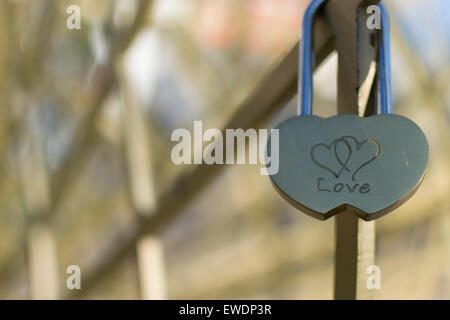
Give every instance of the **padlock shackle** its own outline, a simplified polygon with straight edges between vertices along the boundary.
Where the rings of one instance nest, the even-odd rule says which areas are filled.
[[[313,26],[314,18],[318,10],[327,0],[313,0],[306,11],[303,19],[302,34],[302,38],[300,42],[299,55],[298,86],[298,111],[300,115],[312,115],[313,90],[313,76],[312,67],[314,64],[313,39]],[[378,84],[380,107],[380,113],[391,113],[392,109],[390,59],[390,31],[389,18],[386,10],[381,1],[378,5],[380,10],[382,29],[378,49]]]
[[[326,0],[313,0],[306,10],[303,18],[302,29],[302,39],[300,40],[299,59],[300,57],[298,75],[298,110],[300,115],[312,115],[313,86],[312,67],[314,65],[313,40],[313,24],[315,16],[318,10]]]
[[[381,32],[381,41],[379,42],[378,59],[378,84],[380,104],[380,113],[392,113],[392,100],[391,77],[390,49],[390,26],[389,17],[387,11],[381,1],[378,5],[380,9],[382,27]]]

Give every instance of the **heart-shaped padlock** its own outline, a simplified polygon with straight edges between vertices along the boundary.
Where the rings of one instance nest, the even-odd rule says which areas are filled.
[[[422,130],[413,122],[407,118],[391,113],[389,38],[389,27],[387,15],[384,8],[380,5],[382,20],[382,39],[379,46],[378,74],[380,95],[380,114],[364,118],[354,115],[340,115],[325,119],[312,115],[311,31],[314,14],[322,1],[314,1],[307,11],[304,21],[301,51],[301,79],[299,89],[301,115],[290,119],[279,125],[279,172],[270,176],[273,184],[283,197],[300,210],[316,218],[323,220],[345,210],[351,211],[365,220],[373,220],[393,210],[412,196],[423,179],[428,159],[428,143]],[[266,152],[273,149],[271,136],[268,141]]]

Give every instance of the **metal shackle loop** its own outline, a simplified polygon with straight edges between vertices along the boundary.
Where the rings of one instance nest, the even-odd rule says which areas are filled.
[[[299,50],[300,56],[298,78],[298,110],[300,115],[312,115],[313,87],[312,67],[314,64],[313,39],[313,26],[314,18],[318,10],[327,0],[313,0],[307,9],[304,16],[302,30],[302,37]],[[389,18],[386,10],[381,1],[378,5],[380,10],[382,30],[378,48],[378,85],[380,105],[380,114],[392,113],[391,81],[390,60],[390,31]]]

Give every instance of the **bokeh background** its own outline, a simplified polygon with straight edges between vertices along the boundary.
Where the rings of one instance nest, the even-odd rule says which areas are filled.
[[[178,177],[195,169],[188,166],[175,166],[170,159],[172,130],[180,127],[191,129],[194,120],[204,120],[204,127],[221,129],[274,63],[282,59],[298,39],[303,14],[309,0],[0,0],[0,299],[50,298],[117,299],[161,298],[180,299],[233,298],[304,299],[331,299],[333,294],[334,219],[322,223],[300,213],[284,201],[273,189],[268,178],[259,174],[259,166],[227,166],[214,181],[178,210],[182,212],[157,232],[140,232],[140,225],[156,211],[160,214],[159,199],[168,193],[174,206],[189,189],[177,184]],[[400,208],[376,222],[376,263],[382,270],[381,289],[374,292],[377,299],[450,299],[450,2],[446,0],[384,0],[392,20],[392,64],[394,111],[411,118],[423,128],[429,141],[431,154],[426,178],[416,195]],[[331,55],[315,74],[315,112],[326,117],[336,112],[336,55]],[[66,289],[67,269],[71,264],[81,267],[81,290]],[[67,8],[74,4],[81,8],[81,31],[66,28]],[[295,98],[284,106],[284,115],[295,113]]]

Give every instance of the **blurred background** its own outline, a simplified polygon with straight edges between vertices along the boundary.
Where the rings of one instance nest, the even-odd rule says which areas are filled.
[[[333,295],[334,219],[322,222],[302,214],[288,204],[275,192],[268,178],[259,174],[259,166],[228,166],[190,201],[179,200],[194,191],[178,182],[178,176],[188,174],[195,168],[175,165],[170,160],[172,130],[180,127],[192,129],[193,121],[202,119],[206,128],[222,128],[272,65],[282,59],[298,40],[303,13],[310,0],[0,0],[0,299],[50,298],[115,299],[165,298],[174,299],[331,299]],[[375,299],[450,299],[450,2],[446,0],[385,0],[391,19],[394,111],[413,119],[425,131],[430,145],[429,167],[424,182],[414,197],[401,207],[376,222],[376,263],[381,269],[381,290],[376,290]],[[333,53],[320,67],[315,76],[315,113],[327,117],[336,113],[336,57]],[[81,290],[68,290],[66,268],[75,264],[81,268]],[[69,30],[66,25],[69,5],[77,5],[81,10],[81,30]],[[163,228],[149,232],[142,232],[143,221],[160,223],[166,207],[158,205],[161,198],[171,206]],[[283,115],[295,114],[295,97],[284,105]]]

